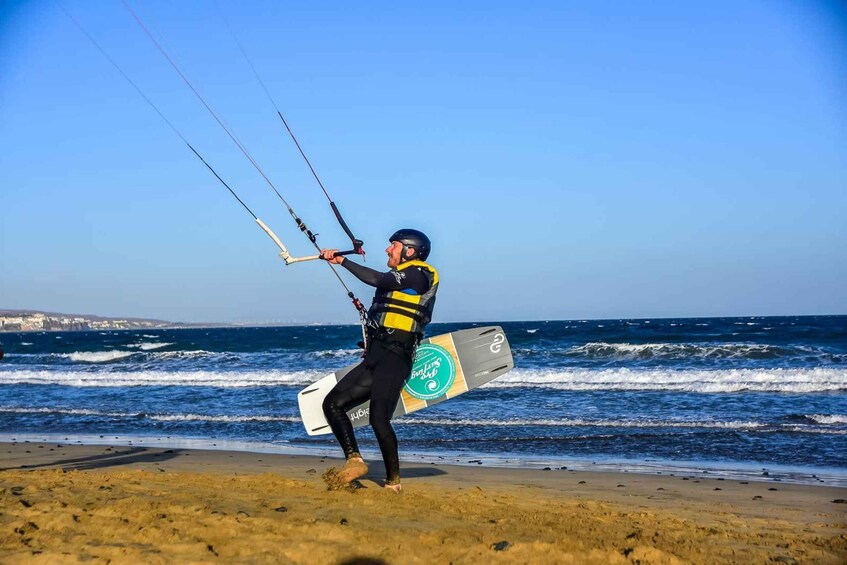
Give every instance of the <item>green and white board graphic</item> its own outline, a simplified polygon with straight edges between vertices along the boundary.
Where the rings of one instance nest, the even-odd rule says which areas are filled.
[[[515,366],[509,345],[504,332],[498,325],[468,329],[424,339],[418,348],[411,373],[403,389],[393,416],[397,417],[423,409],[478,387],[506,373]],[[332,432],[322,411],[322,402],[329,392],[355,365],[350,365],[308,386],[297,395],[303,423],[308,435],[318,435]],[[355,428],[369,423],[369,401],[347,412]]]
[[[433,400],[447,393],[455,381],[456,373],[456,368],[449,351],[443,347],[430,343],[419,345],[416,353],[415,362],[409,377],[404,386],[406,392],[415,398],[422,400]]]

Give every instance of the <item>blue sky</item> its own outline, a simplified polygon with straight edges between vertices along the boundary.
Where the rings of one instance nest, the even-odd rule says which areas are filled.
[[[366,242],[369,266],[383,267],[386,237],[398,227],[419,227],[434,239],[432,261],[442,275],[436,321],[847,313],[847,11],[837,2],[539,2],[317,3],[220,1],[222,9],[353,230]],[[272,244],[246,213],[53,2],[3,2],[0,8],[0,306],[188,321],[353,322],[356,314],[323,264],[282,265]],[[210,1],[132,3],[207,99],[220,112],[324,246],[345,247],[344,234]],[[296,255],[313,251],[275,196],[169,66],[119,1],[62,2]],[[367,303],[373,293],[341,272]]]

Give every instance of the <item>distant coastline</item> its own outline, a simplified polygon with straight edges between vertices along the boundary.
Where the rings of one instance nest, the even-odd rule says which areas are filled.
[[[196,327],[196,324],[184,324],[161,320],[151,319],[110,317],[82,314],[70,314],[28,310],[0,310],[0,332],[59,331],[117,329],[154,329],[184,327]]]
[[[177,322],[155,319],[103,316],[88,314],[73,314],[31,310],[0,309],[0,334],[5,333],[59,331],[127,330],[148,329],[185,329],[247,327],[274,327],[323,325],[351,325],[347,324],[289,322]]]

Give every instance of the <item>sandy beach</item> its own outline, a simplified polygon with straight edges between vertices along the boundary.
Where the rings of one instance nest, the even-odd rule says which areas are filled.
[[[355,491],[326,491],[321,472],[340,461],[315,457],[239,452],[15,442],[0,444],[0,563],[110,562],[119,563],[209,562],[346,563],[440,563],[503,562],[540,563],[844,563],[847,558],[847,488],[680,476],[494,468],[409,463],[403,466],[405,492],[399,496],[380,488],[381,462],[377,462]]]

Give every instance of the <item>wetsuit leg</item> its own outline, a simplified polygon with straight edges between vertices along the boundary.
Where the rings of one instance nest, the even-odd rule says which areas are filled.
[[[396,435],[390,423],[390,419],[396,407],[403,385],[411,370],[412,359],[410,355],[375,340],[366,358],[340,381],[332,389],[323,402],[324,413],[347,458],[358,453],[358,447],[355,437],[352,424],[346,414],[348,410],[370,399],[370,423],[374,431],[385,463],[388,482],[392,483],[399,480],[399,460]]]
[[[400,480],[398,448],[396,435],[390,423],[390,419],[397,405],[403,385],[410,372],[412,361],[408,355],[386,347],[373,373],[373,386],[371,392],[370,417],[370,423],[375,433],[382,454],[386,469],[387,482],[393,484]]]
[[[337,440],[348,458],[359,451],[352,424],[347,416],[346,411],[366,401],[370,398],[373,379],[373,364],[366,359],[342,378],[324,399],[322,406],[326,418]]]

